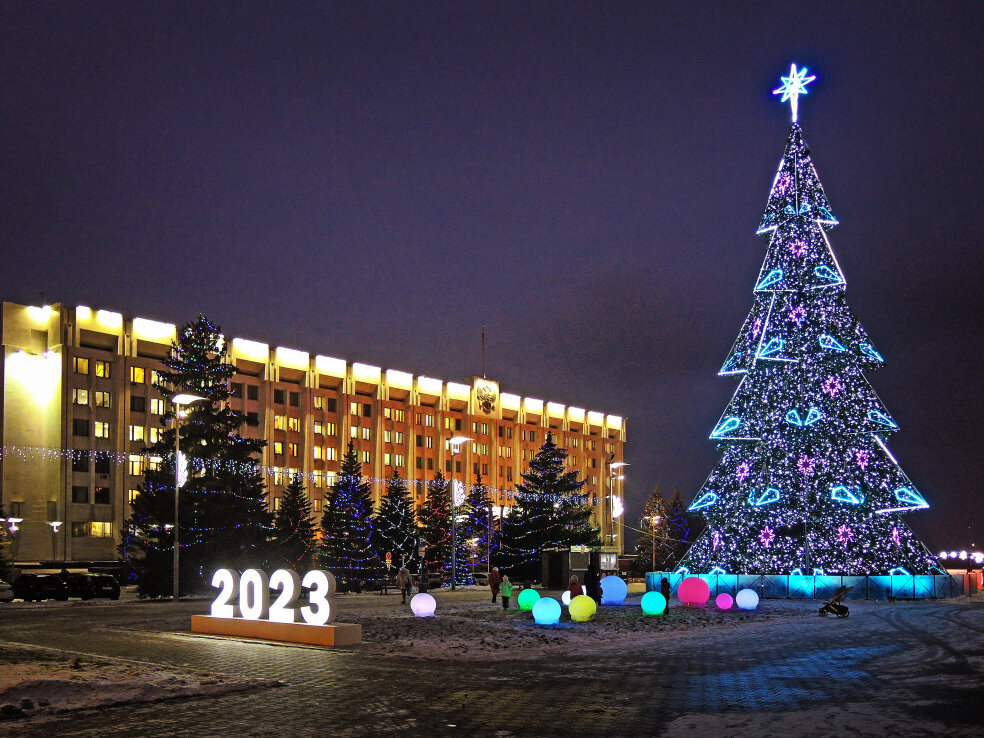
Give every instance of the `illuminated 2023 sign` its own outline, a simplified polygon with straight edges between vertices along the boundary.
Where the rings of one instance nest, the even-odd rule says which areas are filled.
[[[280,623],[304,622],[311,625],[323,625],[333,620],[335,613],[331,595],[335,590],[335,578],[330,572],[319,570],[308,571],[302,578],[294,571],[281,569],[275,571],[268,577],[266,573],[257,569],[247,569],[241,575],[231,569],[218,569],[213,575],[210,585],[221,590],[211,606],[211,617],[231,618],[240,617],[246,620],[267,620]],[[308,590],[308,606],[299,606],[298,601],[302,588]],[[280,593],[270,602],[271,590]]]

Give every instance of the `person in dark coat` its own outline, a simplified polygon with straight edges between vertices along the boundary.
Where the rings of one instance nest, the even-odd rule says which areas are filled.
[[[428,590],[427,572],[421,570],[419,577],[418,588],[418,592],[423,593],[427,592]]]
[[[660,583],[660,591],[664,598],[666,602],[666,611],[669,607],[670,591],[670,584],[667,578],[663,577]]]
[[[584,594],[583,589],[576,575],[571,575],[568,590],[569,596],[573,601],[573,598]]]
[[[601,600],[601,592],[599,572],[595,566],[591,564],[588,568],[585,574],[585,586],[587,590],[587,595],[591,597],[599,604]]]
[[[494,566],[488,577],[488,582],[491,590],[492,598],[492,602],[496,604],[502,578],[497,567]]]

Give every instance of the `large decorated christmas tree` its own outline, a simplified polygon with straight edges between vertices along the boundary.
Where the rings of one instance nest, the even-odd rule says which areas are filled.
[[[827,240],[827,231],[838,224],[816,173],[797,118],[797,98],[813,78],[794,66],[776,93],[791,101],[794,121],[758,233],[769,235],[769,247],[754,289],[754,304],[719,374],[740,376],[742,381],[710,437],[724,453],[689,507],[705,516],[707,527],[681,563],[690,573],[768,574],[925,574],[936,568],[934,558],[902,520],[902,514],[929,506],[899,466],[885,442],[899,427],[871,388],[863,372],[880,367],[884,361],[847,304],[845,278]]]

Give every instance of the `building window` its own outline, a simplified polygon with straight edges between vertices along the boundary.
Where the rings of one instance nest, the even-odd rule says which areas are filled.
[[[160,372],[156,370],[151,370],[150,375],[150,382],[153,387],[158,387],[162,384],[162,380]]]
[[[367,464],[371,463],[371,451],[362,451],[362,463]]]
[[[418,447],[422,447],[423,445],[423,436],[420,434],[416,434],[415,437],[415,446]]]
[[[281,441],[274,441],[274,455],[283,455],[284,447],[284,443]]]
[[[73,404],[78,405],[87,406],[89,402],[89,394],[87,389],[75,388],[73,391]]]
[[[314,395],[313,400],[313,405],[314,409],[323,410],[324,408],[324,397],[320,395]]]
[[[255,426],[259,424],[258,415],[257,411],[250,411],[246,413],[247,425]]]
[[[72,451],[72,472],[89,472],[89,453],[85,451]]]
[[[140,494],[140,489],[128,489],[128,503],[132,505],[136,501]]]
[[[360,403],[351,400],[350,405],[350,414],[355,416],[359,415],[360,409]]]
[[[326,412],[337,413],[337,400],[334,398],[327,398],[325,408]]]
[[[384,465],[392,465],[392,454],[387,452],[385,453],[384,454]]]
[[[371,440],[372,433],[371,428],[367,427],[362,427],[362,440]]]
[[[130,382],[133,384],[145,384],[146,372],[145,368],[136,366],[130,366]]]
[[[417,456],[415,460],[415,465],[417,469],[423,469],[424,467],[424,461],[423,457]]]
[[[273,483],[276,485],[284,485],[284,480],[285,476],[283,468],[273,467]]]
[[[434,448],[434,440],[435,440],[433,436],[425,436],[425,447],[429,449]]]
[[[131,412],[135,412],[144,413],[146,410],[146,398],[142,396],[130,396],[130,408]]]
[[[289,417],[287,420],[287,430],[297,432],[299,431],[299,418],[295,417]]]
[[[322,513],[322,501],[320,498],[312,500],[312,511],[315,513]]]
[[[405,464],[405,456],[401,454],[394,454],[394,466],[403,468]]]
[[[112,397],[110,392],[102,391],[96,391],[94,394],[94,405],[97,407],[111,408],[112,404]]]
[[[394,434],[394,442],[401,445],[405,443],[405,436],[404,432],[400,431],[396,431]]]
[[[362,409],[362,413],[363,417],[371,417],[372,413],[372,404],[363,404]]]
[[[89,430],[88,421],[84,419],[73,419],[72,429],[73,427],[73,436],[86,437],[89,435]]]
[[[323,455],[323,450],[321,446],[314,445],[312,451],[313,449],[313,459],[318,460],[322,459]]]
[[[358,438],[358,426],[352,425],[354,426],[350,426],[350,436],[353,440]]]
[[[286,430],[286,425],[287,419],[285,415],[274,415],[274,430]]]
[[[462,470],[462,461],[458,460],[455,460],[455,472],[460,474]]]
[[[150,401],[150,413],[157,415],[163,415],[165,411],[165,407],[164,400],[156,398],[152,398]]]
[[[108,522],[83,522],[81,523],[72,523],[72,537],[112,537],[112,523]]]
[[[414,421],[415,425],[419,425],[418,426],[422,424],[422,414],[419,412],[415,412],[414,417]]]
[[[426,462],[427,470],[434,470],[434,459],[432,458],[427,458]]]
[[[142,456],[133,454],[128,456],[128,472],[130,475],[137,476],[142,475],[143,471],[143,463]]]
[[[317,435],[323,435],[324,431],[324,425],[322,421],[313,421],[313,433]]]
[[[325,425],[325,436],[333,436],[337,435],[337,427],[335,423],[331,422],[327,422]]]
[[[161,456],[150,456],[146,462],[148,470],[155,471],[159,471],[161,466],[162,460]]]
[[[425,414],[424,419],[424,425],[427,427],[434,427],[434,416],[431,414]]]
[[[94,436],[97,438],[102,438],[106,439],[110,438],[110,432],[109,423],[104,421],[94,421]]]
[[[230,397],[240,399],[243,397],[243,384],[234,382],[230,384]]]
[[[149,434],[148,439],[150,444],[156,444],[162,439],[163,429],[156,427],[150,427],[149,430]]]
[[[94,373],[96,377],[109,379],[111,375],[111,366],[109,362],[106,361],[94,360]]]
[[[512,438],[512,427],[500,426],[498,428],[498,436],[501,438]]]
[[[298,443],[289,443],[288,448],[291,456],[298,457]]]
[[[72,502],[76,504],[88,504],[88,487],[84,486],[80,486],[72,485]]]
[[[405,418],[405,411],[397,408],[386,407],[384,410],[384,418],[391,419],[396,422],[404,422]]]
[[[110,504],[110,489],[107,487],[96,487],[94,490],[94,504],[105,505]]]
[[[328,460],[333,460],[331,461],[337,460],[337,452],[336,448],[332,447],[325,447],[325,459]]]
[[[315,488],[322,488],[324,485],[324,473],[320,471],[313,471],[312,474],[312,483]]]
[[[82,375],[89,375],[89,359],[82,357],[73,357],[73,365],[74,373]]]
[[[274,404],[281,404],[281,405],[285,403],[285,390],[281,389],[274,389],[273,396],[274,394]]]
[[[144,426],[129,425],[129,441],[144,441]]]
[[[289,392],[289,402],[290,406],[295,407],[299,406],[299,392]]]
[[[536,442],[536,432],[531,430],[529,432],[529,441],[534,442]]]
[[[100,453],[95,456],[94,470],[96,474],[103,475],[110,475],[110,455],[107,453]]]
[[[489,451],[488,444],[477,444],[478,450],[479,455],[488,455]]]
[[[487,423],[483,422],[473,421],[473,432],[477,434],[486,435],[488,434],[488,427]]]
[[[247,395],[247,399],[251,401],[257,401],[258,399],[259,389],[258,385],[247,385],[246,388]]]
[[[273,500],[273,507],[274,511],[280,511],[282,504],[282,497],[274,497]]]
[[[392,431],[387,429],[388,430],[384,430],[384,442],[387,443],[392,443]]]

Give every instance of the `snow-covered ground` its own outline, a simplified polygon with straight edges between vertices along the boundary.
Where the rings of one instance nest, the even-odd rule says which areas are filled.
[[[173,669],[144,663],[115,659],[97,658],[44,648],[5,643],[0,648],[0,719],[47,715],[75,710],[130,703],[153,702],[181,697],[212,696],[247,689],[274,686],[275,682]]]

